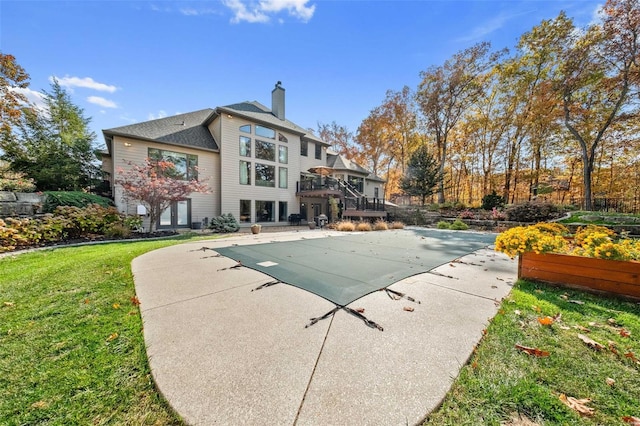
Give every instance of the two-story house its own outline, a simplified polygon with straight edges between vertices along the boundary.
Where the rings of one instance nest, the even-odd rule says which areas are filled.
[[[272,92],[272,104],[271,109],[255,101],[245,102],[187,113],[115,128],[103,130],[107,149],[103,154],[102,168],[118,210],[130,214],[145,213],[138,203],[124,200],[122,190],[116,183],[118,170],[127,168],[129,163],[143,163],[146,158],[167,160],[174,163],[178,172],[186,179],[206,179],[211,191],[207,194],[194,193],[184,200],[177,202],[162,214],[157,228],[191,227],[193,223],[225,213],[232,213],[241,223],[288,224],[292,217],[307,221],[323,214],[332,217],[332,205],[339,204],[341,217],[386,217],[384,206],[383,180],[356,164],[341,156],[328,151],[329,145],[306,130],[285,118],[285,90],[278,81]]]

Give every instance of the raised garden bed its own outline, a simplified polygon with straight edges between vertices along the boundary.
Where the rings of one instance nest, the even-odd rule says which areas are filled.
[[[640,262],[634,261],[622,261],[592,258],[559,254],[538,254],[531,252],[526,252],[519,255],[518,278],[545,282],[557,285],[600,293],[612,294],[640,300]]]

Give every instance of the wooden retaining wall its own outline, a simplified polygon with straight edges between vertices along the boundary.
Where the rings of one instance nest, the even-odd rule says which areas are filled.
[[[535,280],[590,291],[601,292],[628,297],[640,300],[640,262],[630,261],[618,261],[557,254],[545,254],[525,253],[519,256],[518,277],[524,279]]]

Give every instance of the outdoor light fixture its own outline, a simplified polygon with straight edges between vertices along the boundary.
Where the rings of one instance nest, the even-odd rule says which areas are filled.
[[[230,120],[232,117],[232,115],[228,114],[227,115],[227,116]]]
[[[124,146],[127,147],[131,147],[132,145],[132,144],[128,142],[124,142]]]

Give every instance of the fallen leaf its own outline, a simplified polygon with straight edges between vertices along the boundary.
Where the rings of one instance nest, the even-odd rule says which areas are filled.
[[[136,305],[140,305],[141,303],[138,298],[137,296],[132,296],[130,300],[131,300],[132,304]]]
[[[543,291],[539,289],[538,289],[534,290],[534,291],[539,294],[543,294]]]
[[[532,355],[538,357],[547,357],[551,354],[549,352],[541,350],[537,348],[526,347],[518,344],[517,345],[516,343],[515,348],[520,350],[530,355]]]
[[[47,407],[48,405],[48,403],[44,401],[40,400],[42,401],[38,401],[32,404],[31,405],[32,408],[42,409]]]
[[[579,325],[575,325],[574,328],[587,333],[591,332],[591,330],[583,326]]]
[[[450,263],[449,265],[450,267],[454,267],[456,266]]]
[[[120,308],[120,304],[116,303],[115,303],[111,306],[115,309],[119,309]]]
[[[553,324],[555,320],[551,317],[547,316],[545,317],[538,317],[537,319],[540,324],[545,326],[549,326]]]
[[[564,300],[568,300],[568,297],[570,297],[566,294],[562,294],[560,297]]]
[[[578,338],[581,340],[590,347],[596,350],[604,349],[605,347],[601,344],[592,339],[588,338],[588,337],[581,334],[578,334]]]
[[[572,327],[564,326],[559,326],[560,329],[565,330],[570,330],[571,328]]]
[[[623,328],[623,329],[619,330],[621,331],[619,332],[622,337],[630,337],[631,333]]]
[[[359,313],[363,313],[365,312],[365,308],[356,308],[355,311]]]
[[[625,357],[630,359],[635,362],[639,360],[634,356],[636,355],[631,351],[628,352],[624,354]]]
[[[616,348],[616,343],[613,341],[609,340],[608,343],[608,347],[611,352],[615,354],[618,354],[617,347]]]
[[[115,340],[119,336],[117,332],[110,334],[106,340],[108,342]]]
[[[559,398],[562,402],[570,408],[582,415],[590,416],[594,414],[594,409],[585,405],[592,401],[588,398],[581,399],[577,399],[573,397],[568,397],[564,394],[560,394]]]
[[[90,302],[91,301],[87,298],[88,299],[84,299],[84,304],[89,304]]]
[[[405,306],[403,309],[405,310],[403,311],[412,312],[414,311],[414,308],[409,306]]]
[[[613,325],[617,324],[617,322],[614,318],[610,318],[606,321],[610,324]]]
[[[567,301],[570,303],[572,303],[580,305],[584,305],[584,302],[579,300],[572,300],[574,299]]]
[[[5,302],[7,301],[3,302],[3,306],[6,307],[14,307],[15,305],[15,303],[13,302]]]
[[[518,316],[522,315],[521,314],[521,311],[516,309],[515,311],[514,309],[514,314]]]
[[[532,309],[537,312],[539,312],[537,313],[541,312],[541,308],[537,306],[533,305],[532,304]]]
[[[625,416],[621,419],[625,422],[630,424],[634,426],[640,426],[640,418],[633,416]]]
[[[589,322],[588,325],[592,327],[594,327],[598,324],[594,322],[593,322]]]
[[[611,387],[615,385],[615,380],[611,378],[607,377],[605,381],[607,385],[611,386]]]

